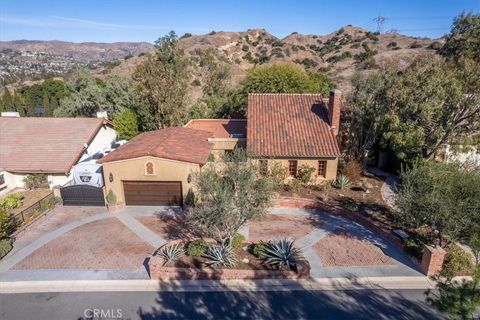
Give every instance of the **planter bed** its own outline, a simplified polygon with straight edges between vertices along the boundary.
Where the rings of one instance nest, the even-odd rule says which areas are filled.
[[[237,261],[235,268],[218,268],[206,266],[207,259],[203,257],[196,257],[184,256],[176,262],[164,266],[164,260],[162,256],[158,254],[151,257],[148,263],[150,278],[157,280],[191,280],[200,279],[223,280],[239,280],[262,279],[293,279],[306,278],[309,276],[310,266],[306,260],[301,262],[297,265],[297,271],[291,271],[285,270],[281,271],[270,268],[262,264],[262,260],[240,247],[235,250]],[[241,261],[246,258],[250,261],[247,263]],[[164,245],[169,246],[173,242]]]

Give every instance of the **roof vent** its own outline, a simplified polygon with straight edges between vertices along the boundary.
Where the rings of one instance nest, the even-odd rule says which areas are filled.
[[[20,117],[19,112],[1,112],[1,117]]]

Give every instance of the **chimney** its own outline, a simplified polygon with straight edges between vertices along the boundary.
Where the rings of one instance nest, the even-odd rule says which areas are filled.
[[[103,110],[102,111],[98,111],[96,114],[97,118],[103,118],[108,120],[108,118],[107,111]]]
[[[332,89],[330,92],[329,96],[328,109],[328,115],[331,128],[335,136],[337,136],[339,131],[340,121],[340,114],[342,103],[342,92],[338,89]]]

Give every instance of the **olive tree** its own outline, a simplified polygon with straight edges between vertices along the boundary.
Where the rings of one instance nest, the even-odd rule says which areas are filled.
[[[191,223],[192,227],[208,236],[213,237],[223,245],[229,245],[237,231],[250,220],[262,216],[270,205],[273,193],[273,185],[270,179],[259,174],[257,166],[247,156],[245,150],[237,150],[229,155],[225,155],[221,161],[204,168],[201,173],[195,176],[194,184],[196,191],[196,205],[192,210]]]

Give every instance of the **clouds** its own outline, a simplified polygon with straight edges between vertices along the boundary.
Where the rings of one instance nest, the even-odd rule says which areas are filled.
[[[88,29],[95,30],[115,30],[119,31],[124,30],[149,30],[168,31],[172,27],[155,25],[140,25],[118,24],[91,20],[81,19],[72,17],[56,16],[50,16],[43,19],[6,16],[0,16],[0,23],[5,24],[19,26],[54,28]]]

